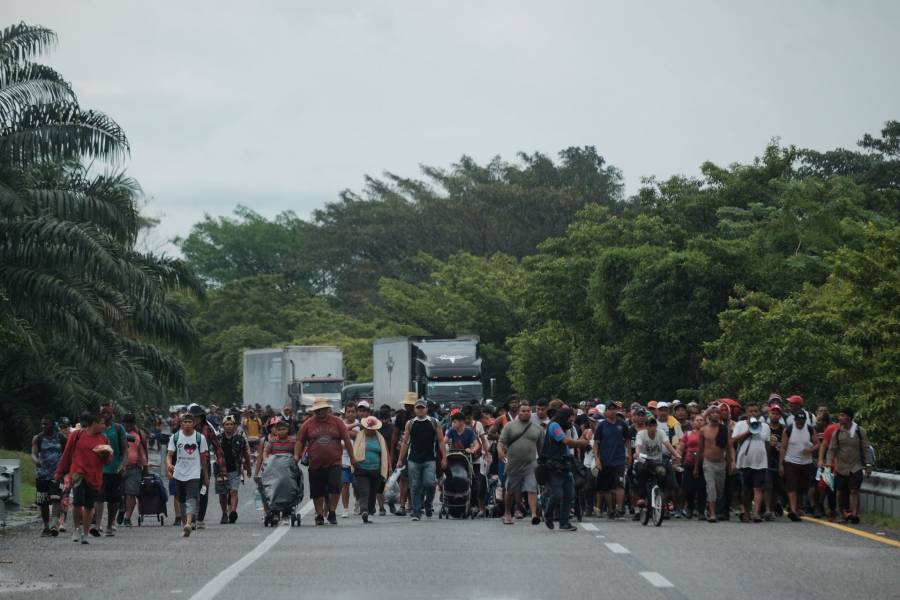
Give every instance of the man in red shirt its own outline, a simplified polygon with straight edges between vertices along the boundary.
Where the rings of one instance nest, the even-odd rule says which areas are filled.
[[[342,476],[342,445],[349,455],[352,467],[357,465],[348,429],[341,419],[330,414],[330,406],[324,398],[317,398],[312,407],[314,416],[304,422],[298,433],[294,456],[299,462],[306,452],[309,458],[309,486],[316,513],[316,525],[325,525],[325,498],[328,497],[328,521],[333,525],[337,524],[335,511],[339,500]]]
[[[104,422],[95,413],[84,413],[81,418],[82,429],[71,434],[54,476],[54,481],[62,481],[66,475],[72,475],[73,495],[73,517],[75,525],[73,541],[89,544],[87,537],[90,533],[99,537],[99,531],[91,529],[95,502],[101,499],[100,492],[103,482],[103,466],[112,462],[112,449],[103,433],[106,427]]]

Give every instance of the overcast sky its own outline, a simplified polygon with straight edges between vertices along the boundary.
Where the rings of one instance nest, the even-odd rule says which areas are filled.
[[[821,149],[854,145],[863,132],[878,132],[884,120],[900,118],[900,26],[900,1],[678,2],[523,1],[261,2],[0,0],[0,22],[24,21],[55,29],[60,47],[45,59],[73,83],[83,105],[105,111],[125,128],[133,149],[128,167],[150,198],[149,213],[162,217],[159,236],[185,235],[204,213],[223,216],[242,203],[268,216],[289,208],[305,216],[346,188],[360,188],[363,175],[386,171],[416,176],[419,163],[447,167],[465,153],[483,162],[496,155],[512,159],[517,151],[555,153],[570,145],[592,145],[625,175],[629,194],[635,192],[643,176],[695,175],[705,159],[722,164],[751,161],[773,136],[788,143]]]

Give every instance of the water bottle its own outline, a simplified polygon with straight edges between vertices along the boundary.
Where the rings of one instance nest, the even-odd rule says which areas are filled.
[[[255,492],[254,503],[255,501],[255,506],[257,511],[262,511],[263,509],[263,505],[261,496],[258,490]]]

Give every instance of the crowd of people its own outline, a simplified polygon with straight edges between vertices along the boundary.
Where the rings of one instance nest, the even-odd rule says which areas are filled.
[[[568,403],[544,398],[531,402],[513,396],[501,407],[473,404],[441,407],[408,393],[399,409],[362,400],[333,415],[328,403],[318,398],[307,415],[297,415],[286,405],[279,413],[254,407],[207,410],[195,404],[164,418],[158,410],[147,411],[139,418],[127,412],[118,423],[113,405],[82,414],[74,428],[66,417],[45,416],[31,446],[44,536],[59,536],[72,513],[73,541],[89,545],[91,537],[115,536],[120,527],[131,527],[140,496],[147,492],[152,451],[161,452],[160,471],[168,480],[168,492],[174,499],[175,521],[184,537],[205,526],[210,494],[218,496],[223,526],[238,521],[240,487],[249,477],[257,481],[272,456],[287,455],[306,466],[316,525],[337,525],[339,508],[343,519],[353,513],[369,524],[376,517],[432,518],[448,458],[464,456],[471,478],[471,517],[496,517],[507,526],[529,517],[532,524],[574,532],[572,521],[590,514],[614,520],[638,517],[647,502],[647,480],[652,474],[666,497],[665,518],[703,520],[710,523],[733,518],[758,523],[784,517],[797,522],[805,514],[852,523],[859,522],[859,489],[875,458],[864,429],[855,422],[853,408],[842,408],[834,421],[827,406],[818,406],[812,414],[799,394],[783,399],[775,393],[763,404],[723,398],[702,408],[696,402]]]

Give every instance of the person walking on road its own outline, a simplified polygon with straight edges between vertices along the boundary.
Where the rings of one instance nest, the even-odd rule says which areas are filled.
[[[505,508],[503,523],[509,525],[514,523],[512,516],[513,507],[522,502],[526,495],[532,518],[532,525],[538,525],[540,521],[537,504],[537,492],[538,488],[535,473],[540,442],[544,431],[540,424],[533,422],[531,408],[525,401],[519,404],[517,419],[504,427],[497,445],[498,458],[505,466],[504,498]]]
[[[337,525],[336,512],[341,487],[342,465],[342,448],[350,454],[351,467],[356,464],[348,429],[341,419],[331,414],[330,404],[323,398],[316,398],[312,406],[313,418],[307,419],[300,428],[295,447],[294,457],[299,462],[306,453],[309,458],[309,486],[316,513],[315,521],[317,525],[324,525],[326,517],[330,524]]]
[[[226,467],[218,433],[207,418],[206,412],[203,407],[197,404],[190,404],[189,413],[194,417],[194,429],[204,437],[207,443],[209,454],[213,459],[213,475],[215,479],[216,486],[220,488],[224,484],[226,477]],[[210,494],[209,487],[209,481],[202,486],[198,507],[196,525],[196,529],[205,529],[205,517],[208,507],[208,502]]]
[[[790,511],[787,516],[793,521],[799,521],[803,513],[798,506],[801,495],[807,493],[810,483],[813,479],[814,464],[812,458],[819,446],[813,426],[808,424],[806,411],[799,410],[793,414],[793,422],[785,428],[782,439],[782,446],[780,456],[780,473],[784,478],[787,489]]]
[[[391,442],[392,464],[400,465],[400,451],[406,428],[407,423],[414,418],[414,408],[417,398],[415,392],[410,392],[405,395],[403,402],[403,409],[397,411],[394,417],[394,424]],[[408,471],[403,471],[399,477],[400,497],[400,507],[396,508],[394,503],[389,503],[390,512],[399,516],[406,516],[406,507],[409,500],[409,486]]]
[[[385,441],[380,432],[382,421],[373,416],[365,416],[360,423],[362,430],[356,437],[353,444],[353,452],[356,462],[354,473],[360,509],[360,513],[363,523],[370,523],[369,519],[375,510],[377,493],[382,483],[390,474],[390,455]]]
[[[122,480],[126,465],[125,461],[127,450],[127,435],[122,424],[115,423],[113,406],[109,403],[100,407],[100,414],[106,427],[105,434],[113,450],[112,461],[103,468],[103,483],[101,497],[97,502],[95,508],[95,528],[101,528],[103,524],[104,502],[106,503],[107,515],[107,521],[105,531],[107,537],[115,536],[116,526],[116,517],[122,497]]]
[[[424,399],[419,399],[414,404],[415,417],[406,424],[403,440],[401,444],[398,466],[407,465],[413,509],[412,520],[417,522],[421,519],[423,507],[427,518],[431,518],[433,514],[433,502],[435,491],[438,457],[442,471],[447,468],[444,434],[437,420],[428,415],[428,405]]]
[[[71,475],[73,496],[73,516],[74,524],[73,541],[88,544],[87,534],[99,537],[99,531],[93,524],[93,515],[96,502],[100,501],[103,482],[103,468],[112,461],[113,449],[104,433],[106,425],[96,413],[84,413],[81,418],[82,429],[71,434],[53,478],[55,482],[62,481],[66,475]]]
[[[123,525],[127,527],[133,526],[131,520],[141,488],[142,478],[148,474],[149,436],[146,432],[138,428],[136,421],[136,417],[132,412],[123,416],[123,421],[127,436],[127,452],[122,483],[123,491],[125,498],[125,512]]]
[[[198,512],[201,487],[209,485],[209,447],[205,436],[194,428],[194,416],[189,413],[181,418],[181,429],[170,438],[167,449],[166,466],[169,478],[174,480],[176,485],[176,494],[181,504],[182,510],[183,537],[190,536],[195,524],[194,520]]]
[[[593,443],[594,465],[597,470],[597,494],[605,499],[609,520],[624,517],[624,480],[628,449],[626,441],[627,427],[624,421],[618,419],[617,413],[621,408],[621,404],[617,402],[610,402],[605,408],[604,414],[605,418],[598,423],[593,434]]]
[[[733,452],[733,446],[730,442],[728,426],[721,422],[721,411],[715,405],[705,412],[708,423],[701,428],[700,433],[698,455],[702,458],[694,466],[694,479],[700,478],[701,465],[706,485],[707,513],[707,521],[711,523],[718,522],[716,508],[718,500],[725,491],[725,480],[727,472],[731,467],[734,459]]]
[[[684,492],[685,505],[684,512],[685,518],[691,519],[695,514],[702,515],[705,501],[705,484],[701,473],[695,477],[695,468],[700,461],[700,441],[701,431],[705,423],[704,416],[697,414],[693,419],[691,430],[685,432],[678,449],[683,458],[684,469],[682,485]]]
[[[749,402],[745,408],[747,418],[737,422],[732,432],[732,442],[737,445],[736,458],[736,465],[741,474],[742,488],[742,505],[741,522],[748,522],[751,518],[754,523],[762,522],[761,512],[768,464],[767,444],[770,434],[769,425],[760,419],[759,405],[755,402]]]
[[[855,413],[851,407],[842,408],[838,416],[840,427],[833,434],[826,454],[826,464],[833,464],[835,469],[835,490],[837,494],[838,510],[843,516],[845,522],[859,523],[860,492],[863,476],[871,475],[871,466],[869,458],[869,442],[865,430],[853,421]]]
[[[45,415],[41,420],[41,432],[34,436],[32,440],[31,458],[36,468],[36,503],[39,507],[42,521],[44,526],[40,536],[45,537],[49,536],[56,537],[59,532],[59,518],[62,494],[60,486],[54,479],[54,475],[59,464],[66,442],[65,436],[58,432],[51,415]]]
[[[570,512],[575,495],[574,482],[572,471],[573,449],[583,449],[589,447],[589,440],[581,438],[577,440],[566,433],[574,426],[575,414],[567,405],[556,410],[547,428],[541,453],[541,457],[548,466],[548,485],[550,492],[544,507],[544,523],[550,529],[554,529],[554,517],[559,523],[560,531],[575,531],[578,529],[569,522]]]
[[[221,524],[234,524],[238,517],[237,509],[239,502],[239,492],[243,474],[251,475],[251,465],[249,449],[249,445],[243,434],[237,431],[237,421],[234,416],[230,415],[223,418],[223,433],[220,441],[226,468],[226,477],[218,492],[222,511]]]
[[[341,506],[343,510],[340,518],[349,518],[349,511],[350,491],[354,484],[354,476],[351,467],[350,453],[345,449],[342,453]],[[359,420],[357,420],[357,407],[351,403],[345,406],[343,415],[341,417],[348,430],[351,441],[355,439],[360,429]]]
[[[786,490],[783,478],[780,472],[780,454],[784,429],[783,410],[779,397],[773,393],[770,397],[770,403],[768,409],[769,443],[767,444],[768,462],[765,496],[766,512],[763,516],[764,520],[772,521],[775,516],[783,516],[783,507],[786,503]]]

